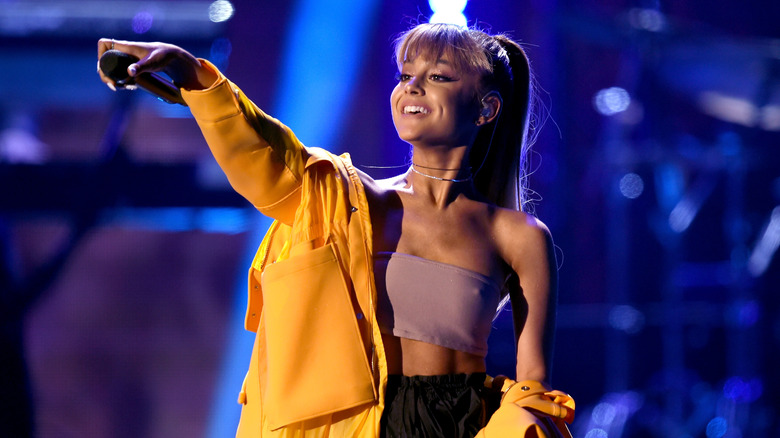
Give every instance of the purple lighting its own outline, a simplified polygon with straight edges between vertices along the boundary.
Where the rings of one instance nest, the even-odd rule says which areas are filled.
[[[138,34],[142,34],[147,32],[151,29],[153,22],[153,16],[150,12],[146,11],[141,11],[134,16],[132,20],[132,28],[134,32]]]

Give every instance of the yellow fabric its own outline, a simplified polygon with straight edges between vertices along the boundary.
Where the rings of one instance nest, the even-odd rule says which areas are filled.
[[[504,392],[500,406],[493,415],[486,426],[478,433],[477,438],[500,438],[508,436],[522,438],[572,438],[566,424],[571,424],[574,418],[575,406],[574,400],[568,395],[560,391],[550,390],[537,381],[527,381],[516,382],[507,378],[503,383],[502,392]]]
[[[371,264],[371,225],[363,186],[347,155],[338,157],[320,149],[304,147],[287,127],[260,110],[234,85],[219,73],[220,79],[207,90],[182,92],[214,155],[234,188],[264,214],[276,219],[259,249],[249,273],[249,303],[245,322],[246,328],[257,333],[248,372],[238,400],[243,404],[237,437],[377,437],[383,407],[387,373],[384,352],[374,310],[376,295]]]

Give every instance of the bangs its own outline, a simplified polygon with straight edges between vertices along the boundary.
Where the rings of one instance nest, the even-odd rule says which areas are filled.
[[[446,57],[458,71],[483,75],[492,73],[492,65],[489,59],[489,55],[482,47],[479,41],[484,33],[449,24],[421,24],[403,34],[396,40],[395,61],[399,66],[406,62],[412,61],[421,56],[426,59],[433,60],[438,60]]]

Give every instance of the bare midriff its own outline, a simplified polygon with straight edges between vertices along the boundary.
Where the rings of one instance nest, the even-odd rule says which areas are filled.
[[[384,334],[382,338],[387,359],[388,373],[410,376],[419,375],[437,375],[485,372],[485,362],[484,357],[420,341]]]

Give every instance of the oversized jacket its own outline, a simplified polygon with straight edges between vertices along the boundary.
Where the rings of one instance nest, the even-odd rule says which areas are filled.
[[[249,301],[245,324],[247,329],[257,333],[248,372],[239,399],[243,406],[237,437],[276,437],[319,436],[378,436],[387,374],[384,354],[374,308],[376,294],[371,264],[372,235],[367,202],[362,183],[347,154],[336,156],[320,149],[304,147],[289,129],[257,108],[235,85],[222,75],[209,90],[182,92],[216,159],[235,190],[248,200],[262,213],[275,219],[260,247],[249,274]]]
[[[243,404],[237,437],[378,437],[387,379],[386,359],[375,314],[376,292],[372,267],[372,230],[364,187],[347,154],[336,156],[318,148],[306,148],[287,127],[258,109],[236,86],[222,75],[209,90],[181,91],[216,159],[234,188],[262,213],[275,219],[259,248],[249,272],[249,293],[245,327],[257,334],[248,371],[238,401]],[[507,420],[486,426],[482,436],[525,436],[525,431],[537,431],[536,419],[539,415],[572,421],[574,402],[562,393],[539,390],[503,401],[512,408],[525,405],[521,416],[511,411],[494,418]]]

